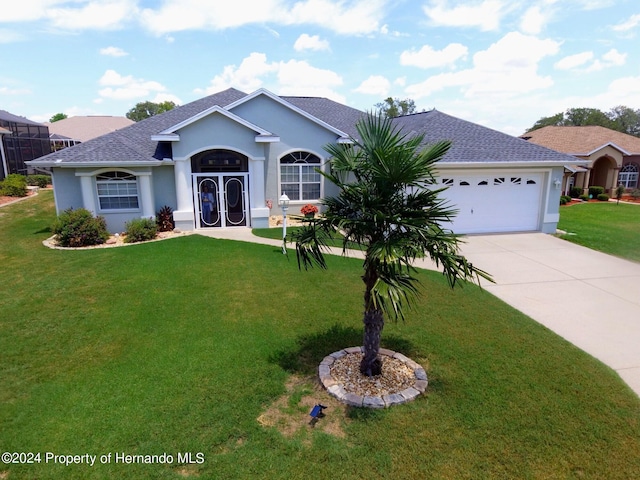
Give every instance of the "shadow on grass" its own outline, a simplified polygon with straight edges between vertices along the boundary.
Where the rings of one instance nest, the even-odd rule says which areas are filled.
[[[346,327],[334,325],[324,331],[298,337],[295,347],[275,352],[268,360],[278,365],[287,372],[308,375],[312,375],[316,373],[319,364],[325,356],[344,348],[362,345],[362,339],[363,331],[352,327]],[[383,333],[381,347],[400,352],[410,357],[416,354],[416,349],[410,341],[394,335],[387,335]]]

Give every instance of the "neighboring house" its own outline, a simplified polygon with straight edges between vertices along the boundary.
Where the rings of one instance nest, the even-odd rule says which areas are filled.
[[[31,172],[27,166],[26,162],[50,153],[49,134],[47,126],[10,113],[0,109],[0,157],[1,161],[0,178],[4,178],[10,174],[26,174]]]
[[[115,131],[136,123],[126,117],[112,116],[74,116],[51,123],[45,123],[49,128],[52,151],[56,151],[67,147],[72,146]]]
[[[640,159],[640,138],[600,126],[548,126],[526,133],[520,137],[530,142],[589,161],[586,168],[568,169],[565,173],[563,181],[563,191],[569,192],[572,186],[581,187],[586,195],[590,186],[602,186],[610,195],[620,183],[628,189],[635,189],[639,187]]]
[[[328,169],[324,146],[330,143],[351,143],[350,137],[357,138],[356,122],[366,113],[324,98],[278,96],[264,89],[248,94],[231,88],[147,119],[130,126],[31,162],[32,166],[51,168],[57,211],[82,207],[105,217],[111,232],[122,231],[127,220],[138,217],[152,217],[165,204],[173,209],[176,226],[183,230],[228,227],[268,227],[270,215],[279,214],[278,199],[284,191],[291,200],[290,213],[295,214],[307,203],[318,203],[322,197],[339,193],[315,169]],[[565,167],[587,163],[575,158],[433,110],[395,119],[406,134],[425,133],[428,142],[452,139],[452,148],[438,165],[438,187],[448,187],[443,195],[460,209],[452,227],[458,233],[522,231],[555,232],[559,216],[560,184]],[[273,203],[273,212],[268,208],[269,200]]]

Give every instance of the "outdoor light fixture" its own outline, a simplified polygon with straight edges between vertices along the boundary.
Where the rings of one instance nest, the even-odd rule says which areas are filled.
[[[283,217],[283,235],[282,233],[283,243],[282,248],[283,254],[286,254],[286,233],[287,217],[287,213],[290,202],[289,198],[284,192],[279,199],[279,205],[281,206]]]
[[[554,181],[554,185],[556,189],[560,189],[561,184],[561,180],[557,178]]]

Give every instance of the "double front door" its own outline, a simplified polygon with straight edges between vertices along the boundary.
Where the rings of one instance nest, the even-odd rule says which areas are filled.
[[[194,202],[196,216],[197,228],[202,228],[244,226],[249,226],[248,215],[248,194],[247,190],[248,180],[248,174],[244,173],[208,173],[194,175],[193,180]]]

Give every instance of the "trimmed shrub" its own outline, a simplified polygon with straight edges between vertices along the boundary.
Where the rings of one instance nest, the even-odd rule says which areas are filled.
[[[564,205],[568,203],[565,197],[563,196],[561,197],[560,198],[560,205]]]
[[[57,218],[52,228],[56,240],[61,246],[68,247],[81,247],[102,244],[109,238],[109,234],[106,228],[106,221],[102,216],[94,217],[91,212],[83,208],[75,209],[70,208],[61,213]]]
[[[583,189],[579,187],[571,187],[569,195],[573,198],[579,198],[582,193]]]
[[[9,174],[0,184],[0,194],[8,196],[17,197],[25,197],[27,194],[27,183],[25,175],[15,174]]]
[[[173,218],[173,212],[170,206],[163,206],[160,211],[156,213],[156,222],[158,227],[158,231],[161,232],[171,231],[175,228],[175,224]]]
[[[592,186],[590,187],[589,188],[589,196],[590,194],[592,198],[597,198],[598,196],[599,195],[604,194],[604,187],[598,186]]]
[[[137,218],[125,223],[125,235],[124,243],[134,243],[146,241],[154,239],[157,234],[157,226],[154,219],[144,218]]]
[[[45,188],[52,183],[49,175],[40,174],[38,175],[28,175],[26,178],[27,184],[30,186],[37,186],[40,188]]]
[[[609,201],[609,195],[602,193],[597,196],[597,200],[602,201]]]
[[[581,195],[580,194],[579,199],[585,201],[589,201],[590,198],[589,195]]]

